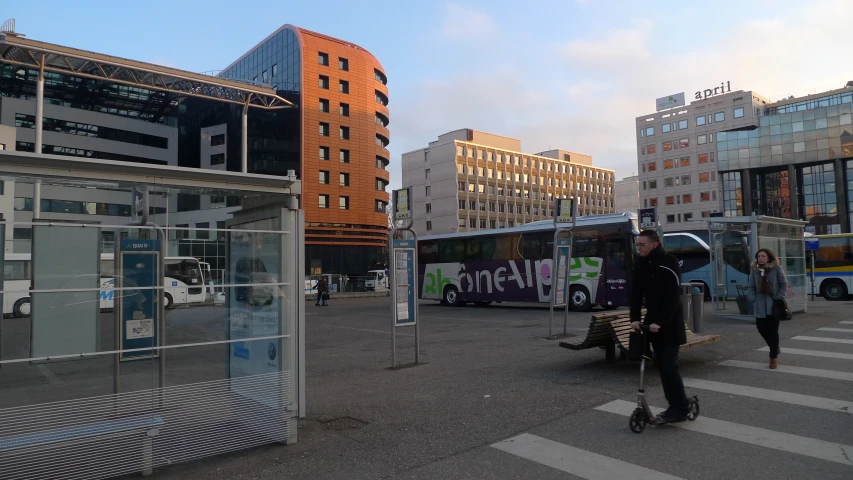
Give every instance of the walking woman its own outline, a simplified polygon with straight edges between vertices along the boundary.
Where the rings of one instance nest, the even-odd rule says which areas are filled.
[[[774,299],[784,299],[787,293],[788,283],[782,269],[779,265],[776,257],[769,249],[763,248],[756,253],[756,261],[752,263],[751,268],[748,287],[749,299],[753,303],[757,329],[769,347],[769,355],[770,359],[769,368],[777,369],[777,357],[780,351],[779,342],[779,327],[780,319],[772,317]]]

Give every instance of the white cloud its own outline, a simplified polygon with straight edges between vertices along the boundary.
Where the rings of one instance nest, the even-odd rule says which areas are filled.
[[[626,63],[633,64],[649,59],[651,55],[646,45],[648,34],[652,26],[650,21],[641,20],[636,22],[633,28],[612,30],[606,37],[600,40],[584,39],[567,42],[563,48],[563,54],[571,61],[580,63],[592,68],[609,70],[614,69],[623,69]]]
[[[486,43],[497,37],[498,30],[496,21],[488,12],[471,7],[454,3],[449,3],[445,5],[445,15],[442,22],[441,31],[445,38]]]

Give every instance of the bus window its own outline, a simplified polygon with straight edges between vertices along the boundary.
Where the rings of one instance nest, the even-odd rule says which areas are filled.
[[[25,260],[7,260],[4,264],[4,278],[6,281],[19,280],[30,280],[30,262]]]
[[[465,242],[466,247],[465,250],[465,261],[475,261],[480,260],[481,244],[481,239],[470,239]]]
[[[465,248],[465,243],[464,239],[451,239],[447,240],[439,240],[439,255],[441,263],[460,263],[464,260]]]
[[[850,237],[822,237],[819,241],[819,249],[815,254],[815,268],[820,268],[846,266],[850,264],[853,259],[853,252],[851,252]]]
[[[683,253],[688,254],[708,254],[708,250],[696,239],[692,237],[684,235],[681,235],[681,248]],[[667,245],[667,250],[669,249]]]
[[[512,260],[515,258],[514,247],[514,240],[519,237],[509,234],[501,234],[494,237],[495,244],[493,255],[489,258],[484,255],[484,260]]]
[[[542,259],[542,247],[541,236],[535,233],[530,234],[522,234],[521,239],[521,249],[523,259],[536,260]]]
[[[582,237],[578,235],[575,235],[572,243],[572,257],[601,257],[598,238],[596,237]]]
[[[543,258],[551,259],[553,255],[554,241],[554,236],[553,232],[544,232],[541,239],[543,247],[543,253],[542,251]]]
[[[665,235],[664,237],[665,251],[670,254],[674,255],[678,255],[682,253],[683,235]]]
[[[418,260],[419,264],[430,264],[439,262],[438,248],[435,241],[425,241],[419,242],[418,251]]]

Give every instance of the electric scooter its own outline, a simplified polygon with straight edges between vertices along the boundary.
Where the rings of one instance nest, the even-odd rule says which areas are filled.
[[[638,392],[638,403],[629,420],[630,429],[635,433],[639,433],[643,432],[647,425],[658,426],[668,423],[652,414],[644,395],[644,382],[645,364],[646,360],[651,360],[649,353],[649,328],[645,325],[641,325],[641,332],[643,339],[643,347],[640,364],[640,384]],[[689,411],[687,416],[688,420],[693,421],[699,416],[700,409],[699,404],[698,397],[694,395],[688,399]]]

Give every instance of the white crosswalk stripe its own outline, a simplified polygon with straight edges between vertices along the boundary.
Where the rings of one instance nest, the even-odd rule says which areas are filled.
[[[849,344],[853,345],[853,339],[842,339],[823,337],[800,336],[792,337],[792,340],[812,341],[817,342],[836,343],[845,344]]]
[[[848,324],[853,325],[853,321],[842,321],[838,323],[842,324]]]
[[[683,429],[787,452],[835,462],[853,467],[853,446],[829,442],[817,439],[764,429],[701,416],[693,422],[687,421],[669,425]],[[595,408],[599,410],[629,417],[636,407],[636,403],[622,400],[617,400]],[[657,407],[651,407],[654,413],[658,413],[664,409]]]
[[[646,480],[681,480],[680,478],[635,465],[612,458],[529,434],[522,434],[515,437],[490,445],[494,448],[562,471],[589,480],[610,480],[626,478]]]
[[[785,355],[791,354],[795,355],[810,356],[826,358],[833,358],[838,359],[853,360],[853,354],[833,352],[829,352],[814,350],[790,348],[785,346],[782,353]],[[769,352],[769,347],[765,347],[759,348],[758,351]]]
[[[725,366],[744,368],[771,372],[772,373],[786,373],[847,381],[853,381],[853,372],[846,372],[820,369],[808,368],[786,365],[780,365],[774,370],[768,369],[767,363],[750,362],[734,360],[728,360],[720,363],[720,365]]]
[[[812,408],[834,411],[853,415],[853,402],[792,393],[781,391],[699,379],[683,378],[684,386],[688,387],[767,400]]]
[[[825,332],[829,332],[848,333],[853,334],[853,328],[840,328],[826,327],[822,327],[817,329],[819,331]]]

